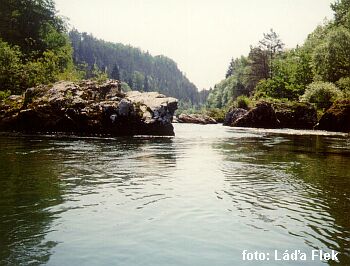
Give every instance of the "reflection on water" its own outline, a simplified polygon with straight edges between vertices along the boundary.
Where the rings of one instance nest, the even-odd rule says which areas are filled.
[[[227,128],[220,126],[176,125],[176,138],[73,138],[0,136],[0,265],[35,265],[39,264],[58,265],[254,265],[243,261],[241,254],[244,249],[271,252],[297,249],[310,254],[312,249],[335,250],[340,252],[340,265],[350,265],[350,141],[347,135],[312,132],[303,136],[300,131],[239,129]],[[308,260],[301,265],[324,265],[324,262]],[[282,265],[300,265],[300,262],[288,261]],[[280,265],[279,262],[270,261],[268,265]]]

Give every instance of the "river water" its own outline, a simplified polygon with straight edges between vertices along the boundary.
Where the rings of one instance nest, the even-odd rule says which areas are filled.
[[[144,137],[126,138],[92,138],[37,136],[0,136],[0,265],[153,265],[341,265],[350,265],[350,140],[347,135],[308,131],[239,129],[213,125],[208,126],[175,124],[175,138]],[[320,249],[326,252],[338,251],[339,262],[311,260],[311,252]],[[281,258],[286,249],[290,252],[299,251],[307,256],[307,261],[277,261],[273,254],[278,253]],[[258,251],[271,256],[269,261],[246,261],[242,254],[245,249],[248,253]]]

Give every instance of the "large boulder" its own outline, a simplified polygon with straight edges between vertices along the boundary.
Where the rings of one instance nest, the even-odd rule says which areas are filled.
[[[177,100],[155,92],[142,93],[138,92],[122,93],[119,82],[111,80],[101,85],[93,81],[84,81],[77,83],[61,81],[52,85],[40,86],[28,89],[23,96],[12,96],[0,103],[0,130],[37,133],[58,132],[93,135],[98,134],[118,136],[125,135],[175,135],[171,121],[177,106]]]
[[[315,128],[321,130],[333,131],[342,132],[350,132],[350,100],[339,100],[341,101],[336,101],[323,115],[318,123]]]
[[[180,114],[177,118],[177,122],[180,123],[186,123],[201,124],[205,125],[206,124],[217,124],[217,121],[214,119],[206,115],[196,114]]]
[[[239,127],[244,127],[265,128],[274,128],[278,127],[278,122],[275,111],[274,110],[271,104],[266,102],[259,102],[261,103],[257,103],[256,107],[247,112],[247,113],[232,123],[232,126]]]
[[[317,112],[315,108],[311,104],[307,103],[293,103],[289,104],[285,103],[280,103],[276,104],[273,104],[274,109],[279,123],[278,127],[282,128],[303,129],[313,129],[317,122]]]
[[[233,123],[237,120],[242,117],[246,114],[248,113],[248,111],[244,109],[240,108],[233,108],[229,110],[225,117],[223,124],[225,126],[232,126]]]

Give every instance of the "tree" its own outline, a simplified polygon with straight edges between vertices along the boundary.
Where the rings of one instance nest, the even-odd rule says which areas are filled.
[[[112,79],[120,80],[120,74],[119,67],[116,63],[113,67],[112,71],[110,76],[111,76]]]
[[[324,42],[317,46],[314,51],[312,57],[312,66],[315,77],[319,80],[334,82],[338,81],[341,77],[350,76],[350,31],[343,27],[337,27],[330,32]]]
[[[282,52],[284,45],[284,44],[281,40],[278,34],[272,30],[271,28],[269,33],[264,33],[264,38],[260,41],[259,42],[259,48],[263,51],[267,52],[269,56],[269,78],[273,77],[273,73],[272,62],[276,55]]]
[[[335,100],[340,99],[343,95],[341,91],[332,83],[326,82],[314,82],[307,86],[308,87],[304,94],[300,98],[301,101],[309,102],[311,103],[315,103],[317,107],[321,109],[325,108],[326,109],[330,107]]]
[[[227,71],[225,77],[227,78],[232,75],[233,75],[235,68],[235,62],[234,58],[232,58]]]
[[[86,33],[80,33],[73,29],[69,34],[74,50],[73,58],[76,65],[86,64],[89,70],[93,69],[95,62],[101,70],[105,65],[109,70],[109,76],[117,77],[115,64],[118,68],[120,81],[125,82],[134,90],[152,90],[157,91],[166,95],[192,102],[197,103],[199,99],[197,87],[191,83],[179,69],[174,61],[164,56],[151,56],[149,53],[141,51],[140,49],[118,43],[114,43],[108,42],[98,39],[91,35]],[[147,81],[144,80],[147,75]]]
[[[250,52],[248,57],[249,61],[250,68],[249,79],[249,83],[254,87],[260,80],[264,79],[268,79],[270,75],[269,60],[269,55],[267,51],[262,49],[259,47],[251,47]]]
[[[145,92],[149,92],[150,90],[149,80],[147,79],[149,79],[148,76],[145,76],[144,80],[143,89]]]
[[[335,22],[337,25],[342,25],[349,28],[350,30],[350,0],[337,0],[335,3],[331,4],[331,7],[334,12],[335,12],[334,16]]]
[[[44,51],[56,48],[65,44],[61,34],[65,32],[65,25],[62,19],[56,15],[56,12],[53,0],[1,0],[0,17],[0,38],[13,45],[17,45],[25,55],[40,57]]]

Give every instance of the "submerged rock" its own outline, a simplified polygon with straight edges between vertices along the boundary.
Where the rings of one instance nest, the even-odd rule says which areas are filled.
[[[174,135],[173,127],[171,123],[174,113],[177,108],[177,100],[155,92],[129,92],[125,94],[121,90],[119,82],[111,80],[101,85],[93,81],[84,81],[77,83],[61,81],[54,84],[27,89],[24,96],[11,96],[0,104],[0,130],[25,132],[40,133],[59,132],[85,134],[104,134],[116,136],[127,135]]]
[[[350,100],[339,100],[341,101],[336,101],[324,114],[315,128],[321,130],[335,131],[342,132],[350,132]]]
[[[294,103],[290,104],[282,103],[277,104],[273,104],[274,110],[275,110],[276,116],[279,122],[278,127],[281,128],[304,129],[313,129],[313,128],[317,122],[317,112],[315,108],[311,104],[305,103]]]
[[[241,127],[245,127],[266,128],[274,128],[278,127],[278,122],[275,111],[274,110],[271,104],[266,102],[261,102],[256,105],[256,107],[252,109],[232,123],[232,126]]]
[[[203,124],[217,124],[217,121],[214,119],[206,115],[196,114],[180,114],[177,119],[177,122],[180,123],[186,123]]]

